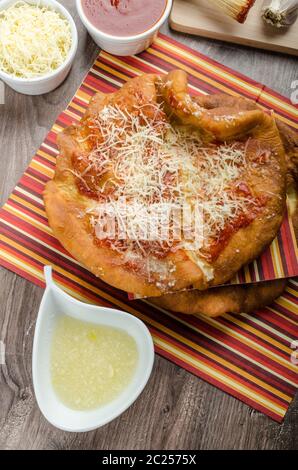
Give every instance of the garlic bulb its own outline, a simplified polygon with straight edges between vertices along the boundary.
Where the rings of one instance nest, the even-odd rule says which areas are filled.
[[[297,18],[298,12],[298,0],[265,0],[262,7],[262,17],[264,21],[278,28],[283,27],[289,26],[295,22]]]

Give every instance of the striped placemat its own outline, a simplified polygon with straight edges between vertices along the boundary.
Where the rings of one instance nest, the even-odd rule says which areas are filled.
[[[298,338],[298,283],[290,279],[286,292],[271,307],[259,311],[252,315],[226,315],[218,319],[206,319],[173,314],[154,307],[144,300],[129,301],[126,294],[109,286],[97,279],[69,255],[54,237],[48,225],[43,203],[42,192],[46,181],[53,176],[57,151],[56,136],[63,128],[80,119],[91,97],[96,91],[111,92],[120,86],[129,78],[144,72],[161,72],[177,67],[185,69],[189,73],[191,91],[196,94],[222,91],[234,95],[240,94],[253,99],[263,106],[274,110],[282,121],[298,129],[297,110],[289,101],[261,85],[164,36],[160,35],[152,47],[136,57],[116,58],[102,51],[67,109],[60,115],[5,205],[0,212],[0,264],[39,285],[44,287],[43,266],[50,263],[54,268],[54,278],[67,292],[79,299],[126,310],[144,320],[151,330],[157,352],[186,369],[276,420],[281,422],[298,386],[298,368],[292,355],[291,343]],[[240,273],[234,282],[244,282],[297,275],[297,247],[294,242],[293,229],[290,221],[286,218],[278,237],[262,257]]]

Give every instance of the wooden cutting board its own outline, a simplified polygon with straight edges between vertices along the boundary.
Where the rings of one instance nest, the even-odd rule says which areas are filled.
[[[170,18],[170,25],[175,30],[214,39],[224,40],[225,41],[289,54],[298,56],[298,19],[290,28],[284,29],[276,29],[264,23],[261,17],[261,12],[262,0],[256,0],[255,4],[250,11],[245,24],[240,24],[230,18],[220,11],[207,0],[174,0],[173,6]]]

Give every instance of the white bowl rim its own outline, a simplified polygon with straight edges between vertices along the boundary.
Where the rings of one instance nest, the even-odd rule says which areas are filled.
[[[47,74],[37,77],[30,78],[20,77],[16,77],[3,71],[0,68],[0,78],[4,80],[8,80],[17,83],[29,83],[27,84],[35,83],[39,83],[47,80],[56,76],[70,64],[72,63],[76,54],[78,45],[78,33],[76,25],[70,13],[62,4],[55,0],[45,0],[52,5],[54,10],[58,11],[67,19],[71,26],[72,42],[71,47],[65,60],[58,68],[51,72]],[[32,4],[38,4],[40,0],[23,0],[26,2]],[[0,12],[6,9],[6,6],[0,3]],[[7,4],[13,0],[6,0]],[[17,3],[17,0],[14,1]]]
[[[155,33],[161,26],[164,22],[168,16],[172,7],[173,0],[166,0],[167,4],[163,13],[159,20],[149,29],[141,33],[135,35],[127,36],[118,36],[109,34],[102,31],[94,26],[85,15],[82,5],[82,0],[76,0],[76,4],[79,15],[86,27],[92,31],[92,34],[98,34],[102,36],[102,38],[113,40],[115,42],[119,43],[124,41],[128,43],[138,40],[146,39],[149,36]]]
[[[32,381],[36,400],[41,412],[48,421],[57,428],[67,432],[89,432],[105,425],[112,421],[124,413],[137,399],[142,393],[148,382],[152,372],[155,357],[153,340],[150,331],[143,321],[137,317],[127,312],[118,309],[100,306],[92,304],[87,304],[71,296],[56,284],[52,277],[52,266],[44,266],[44,274],[46,281],[46,287],[39,308],[34,334],[32,356]],[[46,409],[43,405],[43,400],[39,394],[38,379],[38,375],[37,371],[38,367],[37,359],[38,343],[40,339],[40,332],[42,325],[42,320],[41,311],[43,311],[46,300],[46,296],[49,295],[50,291],[56,291],[61,296],[68,300],[67,301],[95,311],[101,309],[122,317],[129,319],[137,325],[140,332],[147,341],[150,353],[146,358],[147,362],[146,369],[142,378],[129,399],[116,409],[105,419],[99,420],[97,424],[92,424],[79,427],[74,427],[66,423],[62,425],[60,422],[48,414]],[[93,410],[86,411],[87,415],[90,412],[96,412],[97,408]],[[75,414],[78,410],[70,410]]]

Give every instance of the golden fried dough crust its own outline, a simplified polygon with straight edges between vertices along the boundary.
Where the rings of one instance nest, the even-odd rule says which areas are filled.
[[[280,279],[278,280],[268,281],[244,285],[224,286],[208,289],[202,292],[197,290],[165,295],[158,298],[149,299],[150,302],[159,307],[181,313],[196,315],[203,315],[212,317],[216,317],[228,313],[239,313],[244,312],[249,313],[270,304],[281,295],[285,288],[287,283],[287,279]],[[298,240],[298,200],[297,196],[298,182],[298,133],[278,120],[277,125],[286,151],[287,169],[288,191],[295,191],[296,207],[293,208],[292,217],[296,237]],[[197,100],[201,103],[204,103],[210,107],[217,106],[219,102],[234,106],[238,105],[242,109],[248,107],[251,109],[257,106],[246,99],[238,100],[227,95],[215,95],[209,100],[204,97]]]
[[[55,235],[66,249],[84,266],[107,283],[122,290],[143,296],[159,296],[170,291],[177,291],[192,287],[203,289],[221,284],[230,279],[245,264],[256,258],[275,237],[283,217],[285,206],[285,159],[284,150],[274,118],[260,109],[256,109],[246,100],[241,99],[228,102],[219,97],[205,97],[195,101],[187,94],[187,78],[183,71],[175,71],[161,78],[155,75],[144,75],[128,81],[119,91],[111,94],[98,93],[92,99],[89,107],[80,125],[67,128],[57,137],[60,150],[54,179],[47,184],[44,193],[45,206],[50,225]],[[255,168],[248,176],[249,184],[254,196],[261,198],[265,194],[270,195],[254,220],[247,226],[241,228],[233,234],[216,259],[212,261],[213,279],[207,279],[200,265],[186,252],[180,249],[170,253],[164,258],[164,262],[170,262],[175,268],[168,273],[167,283],[162,285],[148,277],[146,273],[131,269],[124,265],[122,255],[113,249],[96,244],[93,233],[89,229],[84,214],[93,202],[90,195],[81,191],[74,173],[74,163],[84,165],[84,160],[80,162],[80,155],[88,150],[88,143],[86,139],[86,120],[102,111],[104,107],[110,104],[127,109],[162,102],[169,120],[174,120],[193,127],[206,142],[223,142],[239,139],[246,143],[248,158],[254,158],[256,147],[270,152],[270,161],[260,164],[256,163]],[[102,184],[106,184],[107,180],[99,180]],[[90,175],[96,179],[98,175]]]

